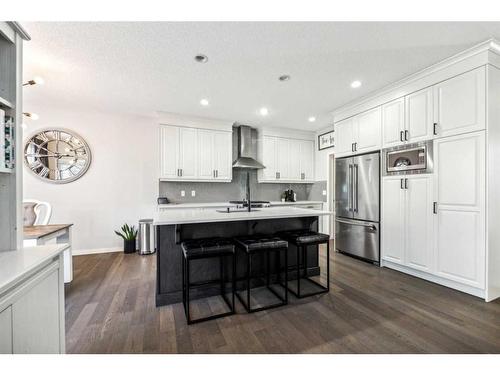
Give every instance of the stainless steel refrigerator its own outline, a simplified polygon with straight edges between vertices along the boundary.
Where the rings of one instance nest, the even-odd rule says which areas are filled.
[[[335,191],[336,225],[335,246],[338,251],[360,257],[373,262],[379,262],[380,258],[379,237],[380,229],[380,155],[378,152],[369,154],[337,159],[335,167]]]

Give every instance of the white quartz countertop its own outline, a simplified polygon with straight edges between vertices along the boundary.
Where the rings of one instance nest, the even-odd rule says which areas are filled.
[[[25,248],[18,250],[0,252],[0,295],[11,288],[37,268],[62,252],[68,247],[68,244],[55,244],[53,245],[48,245]]]
[[[272,207],[256,209],[250,212],[246,211],[233,212],[229,213],[223,212],[219,212],[215,209],[199,210],[195,209],[175,210],[165,210],[157,212],[154,218],[154,225],[165,225],[186,224],[199,223],[222,222],[234,221],[257,220],[286,218],[301,217],[324,216],[333,214],[329,211],[318,210],[296,207],[283,206],[279,207]]]
[[[228,207],[234,207],[237,205],[227,202],[209,202],[207,203],[179,203],[159,204],[157,208],[164,209],[178,209],[195,208]],[[321,201],[313,201],[301,200],[303,201],[290,202],[274,201],[270,201],[271,206],[303,205],[314,204],[321,204],[326,203]]]

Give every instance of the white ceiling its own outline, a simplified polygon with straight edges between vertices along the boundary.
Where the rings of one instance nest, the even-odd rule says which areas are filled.
[[[328,114],[334,109],[491,37],[500,37],[500,23],[444,23],[356,23],[350,22],[312,23],[216,23],[212,22],[180,23],[165,22],[83,23],[24,23],[25,27],[31,35],[32,41],[25,43],[24,77],[43,76],[46,85],[25,90],[25,109],[29,110],[30,103],[48,103],[56,105],[82,105],[92,109],[151,115],[158,111],[232,120],[253,125],[266,125],[311,130],[322,128],[331,121]],[[193,58],[198,52],[207,55],[210,61],[205,64],[196,63]],[[349,84],[356,78],[364,83],[360,89],[352,89]],[[263,119],[257,112],[262,105],[269,109],[269,115]],[[280,83],[278,76],[290,73],[292,80]],[[210,105],[203,108],[198,102],[203,98],[209,99]],[[317,116],[315,124],[307,122],[308,116]]]

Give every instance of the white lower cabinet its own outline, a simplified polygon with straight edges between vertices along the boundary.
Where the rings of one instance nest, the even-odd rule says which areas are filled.
[[[65,352],[65,337],[64,316],[65,312],[64,299],[64,286],[63,261],[62,255],[53,260],[47,265],[29,276],[5,292],[0,299],[0,354],[56,354]]]
[[[432,203],[432,175],[421,174],[423,175],[392,176],[383,178],[382,197],[382,259],[394,263],[425,271],[430,271],[432,267],[432,234],[433,230]]]
[[[405,195],[403,189],[402,177],[387,177],[382,180],[382,210],[381,214],[382,230],[382,245],[381,258],[399,264],[404,264],[405,220]]]
[[[406,178],[405,185],[406,201],[405,224],[406,231],[405,236],[405,262],[407,266],[423,271],[431,271],[433,267],[432,251],[433,241],[433,228],[434,218],[432,213],[433,205],[433,189],[432,185],[433,179],[433,175],[413,175]]]
[[[13,307],[9,306],[0,312],[0,354],[9,354],[13,353],[12,334],[12,308]]]
[[[434,150],[434,158],[436,178],[436,186],[435,190],[437,219],[435,241],[436,271],[439,276],[464,284],[481,289],[485,287],[485,259],[486,255],[485,242],[485,136],[483,131],[474,133],[444,138],[435,141]]]

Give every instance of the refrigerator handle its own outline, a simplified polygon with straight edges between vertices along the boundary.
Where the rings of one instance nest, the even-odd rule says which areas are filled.
[[[377,230],[377,228],[374,224],[366,222],[357,222],[339,219],[340,218],[336,218],[335,221],[340,223],[357,226],[361,226],[369,228],[372,230]]]
[[[355,191],[353,191],[353,198],[354,212],[358,212],[358,165],[356,164],[354,164],[354,169],[353,178],[355,178],[355,184],[354,182]]]
[[[348,210],[350,211],[354,210],[352,208],[352,200],[353,196],[352,191],[353,191],[352,187],[353,169],[353,165],[351,164],[349,164],[348,181]]]

